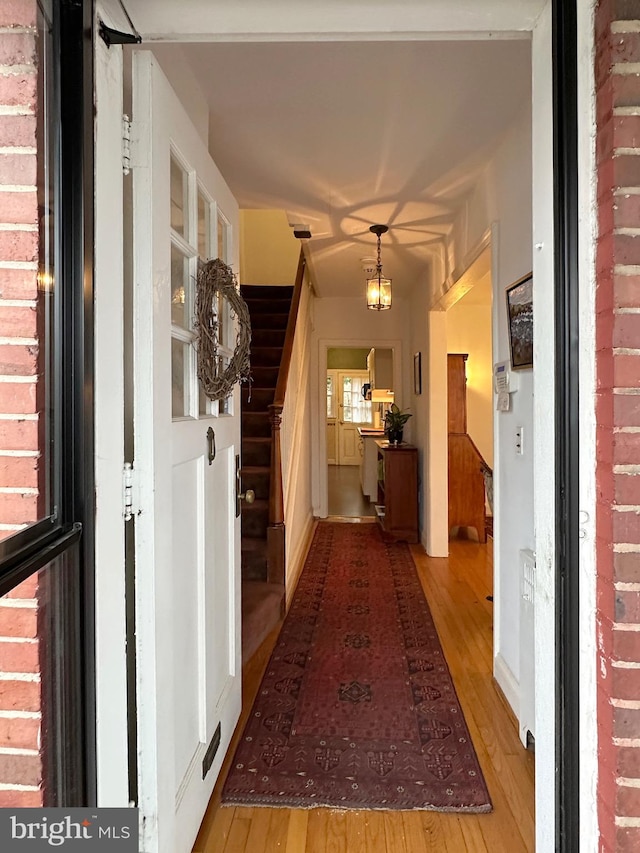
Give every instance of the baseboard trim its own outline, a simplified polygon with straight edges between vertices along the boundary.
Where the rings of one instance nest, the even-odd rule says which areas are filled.
[[[513,674],[511,670],[500,653],[497,653],[494,658],[493,674],[496,682],[517,720],[519,720],[520,692],[519,683]]]
[[[303,530],[298,540],[297,547],[295,551],[286,562],[286,576],[285,605],[287,612],[295,591],[307,554],[309,550],[317,522],[312,513],[310,512],[305,522]]]

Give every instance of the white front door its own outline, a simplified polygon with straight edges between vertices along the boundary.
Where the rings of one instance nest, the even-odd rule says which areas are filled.
[[[137,52],[133,63],[133,102],[134,400],[135,469],[139,477],[140,509],[135,519],[138,777],[142,844],[144,853],[190,853],[241,708],[239,521],[236,515],[236,459],[240,447],[239,394],[213,404],[201,395],[197,379],[193,326],[193,307],[198,258],[220,257],[237,269],[239,208],[178,99],[150,52]],[[229,357],[235,336],[229,311],[220,304],[222,359]]]
[[[362,393],[363,385],[369,382],[369,375],[367,370],[358,371],[338,372],[339,406],[338,449],[338,465],[360,465],[362,460],[362,449],[360,437],[357,431],[358,426],[371,426],[372,414],[371,402],[365,400]]]

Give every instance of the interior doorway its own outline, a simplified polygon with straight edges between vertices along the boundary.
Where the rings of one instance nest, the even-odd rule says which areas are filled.
[[[378,400],[383,385],[386,396],[393,395],[393,349],[373,346],[331,347],[327,350],[326,369],[326,423],[328,514],[333,517],[358,518],[375,518],[374,508],[377,497],[375,485],[374,440],[383,438],[383,406]]]

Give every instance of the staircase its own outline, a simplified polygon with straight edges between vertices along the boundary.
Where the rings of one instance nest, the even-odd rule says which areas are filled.
[[[245,285],[240,289],[249,309],[252,331],[251,354],[251,383],[242,385],[242,464],[241,475],[243,492],[250,488],[256,493],[253,505],[243,502],[241,517],[241,548],[243,619],[243,660],[248,658],[280,617],[284,600],[284,589],[282,585],[269,583],[268,570],[267,529],[269,524],[269,507],[272,435],[269,406],[273,404],[294,287]]]

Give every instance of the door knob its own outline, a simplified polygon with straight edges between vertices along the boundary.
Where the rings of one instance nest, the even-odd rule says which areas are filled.
[[[255,500],[255,493],[253,489],[248,489],[243,493],[238,495],[239,500],[245,500],[247,504],[253,504]]]

